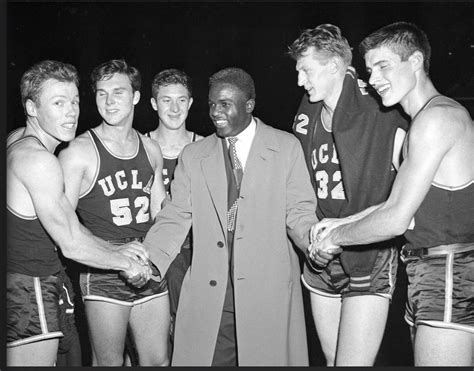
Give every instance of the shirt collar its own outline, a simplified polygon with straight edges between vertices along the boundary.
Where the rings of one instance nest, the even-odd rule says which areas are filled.
[[[250,124],[241,132],[236,136],[235,136],[241,144],[246,143],[251,143],[255,135],[256,129],[256,121],[254,117],[252,115]]]

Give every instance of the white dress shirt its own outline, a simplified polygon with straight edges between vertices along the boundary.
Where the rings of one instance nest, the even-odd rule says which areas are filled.
[[[256,120],[252,117],[250,124],[240,133],[236,137],[238,139],[235,145],[236,149],[237,155],[244,171],[245,171],[245,167],[246,163],[256,130]],[[227,148],[229,147],[229,142],[230,141],[226,140]]]

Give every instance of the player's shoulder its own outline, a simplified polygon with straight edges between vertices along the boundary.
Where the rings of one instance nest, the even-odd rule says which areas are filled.
[[[155,150],[159,150],[161,154],[161,152],[160,147],[157,141],[141,133],[136,130],[136,131],[144,146],[148,149]]]
[[[431,104],[416,115],[412,123],[412,128],[416,128],[424,130],[436,130],[449,132],[453,135],[457,130],[461,130],[468,126],[472,126],[472,119],[466,108],[456,101],[450,98],[444,96],[440,96]]]
[[[94,144],[88,132],[84,132],[76,137],[70,142],[60,151],[58,156],[62,163],[64,162],[85,163],[91,163],[92,159],[96,157],[96,153],[95,149]]]
[[[68,144],[67,149],[71,148],[74,150],[78,150],[92,148],[93,146],[93,142],[89,133],[89,131],[86,131],[81,134],[77,136],[70,142]]]
[[[137,131],[137,133],[142,142],[146,152],[148,154],[149,158],[152,162],[152,166],[155,167],[156,165],[157,164],[162,162],[162,152],[159,143],[151,138]]]
[[[52,153],[45,149],[43,145],[33,138],[25,138],[10,147],[7,152],[7,159],[8,169],[13,172],[18,176],[34,177],[36,175],[47,177],[52,172],[57,172],[60,167],[57,157]]]

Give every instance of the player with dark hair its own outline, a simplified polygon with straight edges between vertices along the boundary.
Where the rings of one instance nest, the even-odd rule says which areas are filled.
[[[304,30],[289,48],[290,55],[295,59],[299,85],[308,91],[302,100],[294,121],[293,130],[302,144],[317,200],[316,212],[318,219],[346,216],[383,201],[388,197],[395,173],[407,122],[397,110],[386,110],[368,89],[351,65],[352,57],[350,46],[338,27],[330,24],[323,24],[311,29]],[[368,244],[356,250],[336,251],[334,257],[327,266],[319,266],[307,260],[301,280],[309,291],[314,322],[328,366],[373,366],[383,336],[390,302],[395,286],[398,258],[397,243],[391,240],[376,244]]]
[[[428,74],[431,50],[426,34],[413,23],[399,22],[381,28],[365,38],[360,46],[370,77],[369,82],[380,95],[385,106],[393,106],[399,103],[412,120],[404,147],[403,160],[389,197],[386,201],[346,219],[323,221],[314,228],[313,238],[315,243],[312,253],[321,265],[327,261],[320,253],[328,248],[371,243],[404,234],[408,243],[404,246],[401,254],[406,266],[409,283],[405,318],[412,330],[416,366],[472,366],[474,351],[474,299],[473,286],[474,248],[474,125],[468,111],[457,102],[437,92]]]
[[[186,129],[186,121],[189,110],[193,102],[192,93],[192,80],[185,72],[175,69],[166,69],[155,75],[152,82],[152,91],[151,104],[153,109],[157,112],[159,123],[155,130],[145,134],[159,143],[163,157],[163,180],[166,192],[169,197],[171,183],[178,160],[178,156],[186,145],[202,138],[203,137]],[[191,230],[183,244],[180,252],[172,263],[165,276],[168,284],[171,320],[171,340],[174,333],[174,325],[181,287],[184,276],[190,265],[192,252],[191,243]]]
[[[159,146],[156,142],[142,135],[132,128],[135,106],[140,100],[140,75],[137,69],[122,60],[111,60],[96,67],[91,74],[92,84],[98,110],[102,118],[101,124],[77,137],[59,156],[65,175],[66,193],[82,221],[87,226],[97,235],[113,244],[120,244],[132,240],[141,241],[152,224],[165,196],[162,178],[162,158]],[[94,269],[81,273],[81,287],[92,347],[94,366],[122,366],[126,334],[128,326],[136,349],[140,366],[166,366],[168,362],[169,305],[166,282],[152,279],[140,289],[132,287],[114,272]]]

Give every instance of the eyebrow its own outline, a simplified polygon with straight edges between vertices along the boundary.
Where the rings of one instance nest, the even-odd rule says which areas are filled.
[[[126,87],[115,87],[117,88],[113,88],[112,91],[121,91],[126,90]],[[100,92],[98,91],[107,92],[107,90],[103,88],[99,88],[95,91]]]

